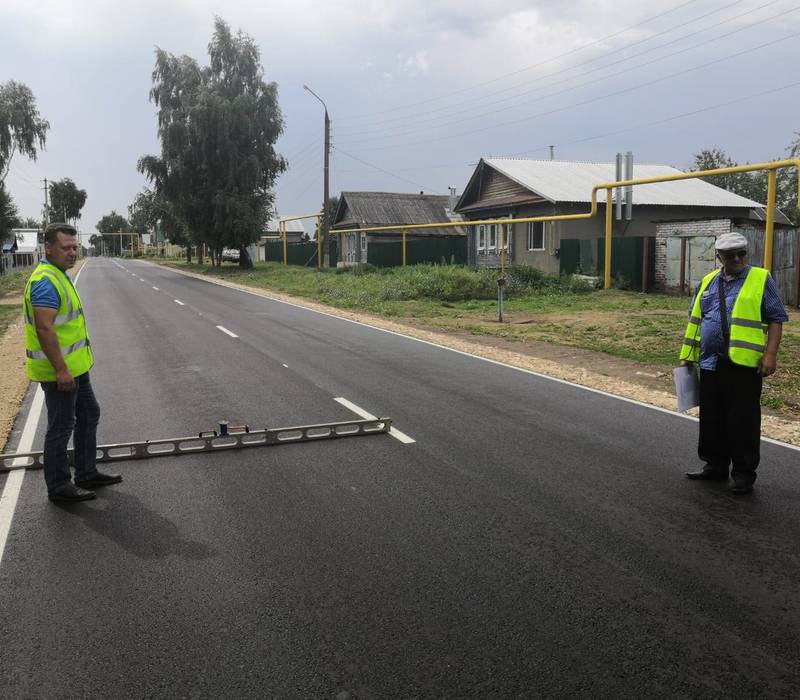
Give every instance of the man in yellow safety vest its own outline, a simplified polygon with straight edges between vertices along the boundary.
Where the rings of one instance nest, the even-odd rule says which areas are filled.
[[[98,472],[96,466],[96,433],[101,411],[92,389],[89,376],[94,360],[81,301],[76,289],[66,271],[75,265],[79,246],[76,230],[68,224],[54,223],[45,229],[45,256],[33,272],[26,286],[23,304],[27,370],[30,380],[40,383],[45,395],[48,417],[43,459],[45,480],[50,501],[68,502],[88,500],[96,497],[91,488],[122,482],[122,476]],[[67,448],[71,436],[74,441],[75,482],[72,483]]]
[[[715,250],[723,267],[705,276],[698,288],[690,308],[689,320],[680,355],[681,365],[700,364],[700,422],[698,455],[706,464],[701,470],[685,473],[690,480],[728,480],[730,467],[734,483],[731,491],[737,495],[751,492],[760,458],[760,399],[763,379],[776,371],[778,350],[782,332],[782,323],[789,320],[774,281],[766,269],[747,265],[747,239],[739,233],[725,233],[716,239]]]

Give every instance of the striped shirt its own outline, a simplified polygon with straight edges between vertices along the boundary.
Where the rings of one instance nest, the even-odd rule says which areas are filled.
[[[723,284],[723,291],[726,302],[728,325],[730,330],[732,310],[736,299],[743,285],[751,265],[746,265],[742,272],[735,276],[729,281],[725,280],[722,272],[714,278],[702,295],[700,302],[702,319],[701,326],[701,343],[699,364],[702,369],[715,370],[717,366],[718,355],[727,355],[722,329],[719,299],[719,283]],[[768,275],[762,301],[761,314],[763,323],[782,323],[788,321],[788,316],[773,278]],[[690,306],[690,316],[700,289],[699,285]]]

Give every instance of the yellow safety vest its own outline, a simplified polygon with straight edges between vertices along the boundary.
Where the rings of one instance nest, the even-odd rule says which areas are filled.
[[[77,377],[89,371],[93,365],[93,357],[81,302],[76,290],[63,271],[49,263],[40,262],[31,275],[26,285],[23,308],[26,349],[26,367],[29,378],[34,382],[56,381],[55,369],[46,356],[42,349],[35,326],[33,307],[31,301],[31,291],[33,283],[45,279],[51,280],[59,294],[60,302],[54,324],[54,328],[65,363],[73,377]]]
[[[762,320],[761,309],[764,290],[769,273],[765,268],[751,267],[737,296],[731,314],[729,352],[729,359],[736,364],[757,368],[766,348],[767,326]],[[717,269],[704,277],[691,312],[680,354],[680,359],[697,362],[700,356],[700,332],[702,316],[701,307],[701,296],[722,269]],[[720,309],[720,313],[727,313],[727,309]]]

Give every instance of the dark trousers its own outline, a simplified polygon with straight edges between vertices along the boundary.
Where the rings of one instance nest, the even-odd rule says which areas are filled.
[[[698,452],[700,459],[705,461],[710,469],[727,475],[732,462],[731,476],[736,480],[751,484],[755,481],[760,457],[760,434],[761,420],[760,399],[762,388],[762,379],[756,369],[733,364],[726,358],[720,358],[715,371],[700,369],[700,426]]]
[[[76,480],[86,479],[96,474],[96,433],[100,415],[100,408],[93,392],[88,372],[75,378],[76,386],[72,391],[64,392],[58,390],[56,382],[42,382],[48,416],[43,458],[45,479],[48,490],[52,491],[68,482],[71,477],[67,451],[70,438],[73,436],[75,476]]]

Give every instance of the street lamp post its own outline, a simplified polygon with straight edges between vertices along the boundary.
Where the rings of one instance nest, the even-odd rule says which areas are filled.
[[[327,205],[329,197],[329,165],[330,143],[330,121],[326,104],[314,91],[304,84],[303,88],[317,99],[324,106],[324,136],[325,140],[324,153],[324,161],[323,200],[322,217],[320,233],[324,251],[324,243],[327,242],[329,226]]]

